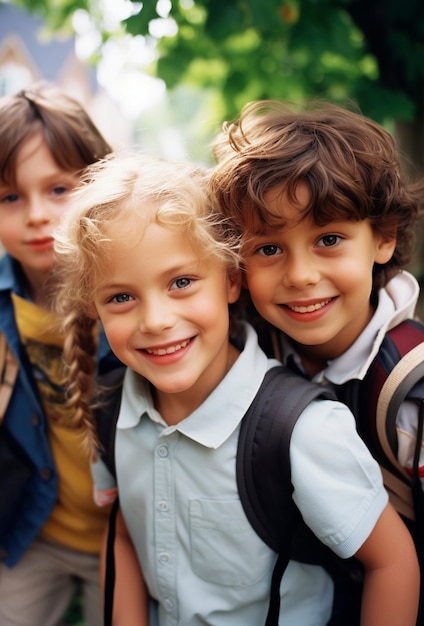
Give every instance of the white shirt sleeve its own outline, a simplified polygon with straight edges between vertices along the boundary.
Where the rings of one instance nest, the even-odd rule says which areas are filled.
[[[290,449],[291,472],[294,489],[293,498],[307,524],[320,540],[342,558],[347,558],[355,554],[369,536],[388,501],[388,497],[383,485],[380,469],[357,433],[354,418],[349,409],[340,403],[324,400],[316,400],[307,407],[299,418],[293,431]]]

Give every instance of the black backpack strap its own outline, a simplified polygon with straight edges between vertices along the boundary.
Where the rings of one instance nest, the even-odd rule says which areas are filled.
[[[114,447],[116,428],[116,424],[119,414],[122,392],[123,379],[126,371],[126,367],[117,367],[97,379],[98,392],[94,409],[97,436],[101,447],[100,454],[111,474],[116,477]],[[103,626],[112,626],[115,579],[115,558],[114,551],[116,531],[116,520],[119,507],[119,496],[114,502],[110,511],[106,545],[104,593],[103,598]]]
[[[238,445],[236,466],[237,482],[241,501],[247,517],[257,534],[279,555],[273,573],[269,610],[265,626],[278,625],[280,602],[280,582],[292,553],[290,538],[294,528],[300,519],[300,514],[292,499],[293,487],[291,481],[290,459],[289,452],[291,435],[298,417],[310,402],[318,397],[336,400],[331,391],[305,379],[283,366],[277,366],[268,371],[256,396],[242,420]]]
[[[99,378],[97,382],[99,390],[94,409],[94,413],[96,424],[96,432],[101,447],[100,452],[101,457],[112,475],[116,477],[115,464],[114,447],[116,427],[116,423],[118,418],[121,400],[123,379],[126,371],[126,367],[118,367]]]
[[[115,578],[115,565],[114,550],[116,531],[116,520],[119,507],[119,498],[117,497],[114,502],[109,517],[109,522],[107,534],[105,572],[104,595],[104,626],[112,626],[114,594]]]

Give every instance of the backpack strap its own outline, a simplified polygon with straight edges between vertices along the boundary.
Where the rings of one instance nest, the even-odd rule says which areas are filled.
[[[394,474],[384,467],[382,469],[385,484],[391,500],[398,512],[410,519],[415,519],[414,503],[410,484],[414,480],[400,464],[394,450],[393,438],[396,427],[396,419],[400,406],[414,386],[424,377],[424,341],[416,346],[405,355],[401,359],[388,376],[379,394],[376,410],[376,423],[377,433],[383,450],[393,467],[397,468],[398,474]],[[417,430],[413,467],[413,474],[418,480],[419,461],[423,431],[423,398],[421,398]],[[398,476],[403,475],[404,481]]]
[[[305,379],[283,366],[276,366],[268,371],[257,394],[242,420],[239,437],[236,464],[237,485],[242,505],[249,521],[256,532],[269,547],[279,554],[272,577],[270,601],[266,625],[278,624],[280,605],[280,585],[283,574],[292,555],[291,537],[294,533],[295,526],[300,522],[301,516],[292,499],[293,487],[291,481],[290,458],[289,452],[291,435],[298,417],[310,402],[318,397],[336,400],[334,394],[329,390]]]
[[[18,373],[19,367],[18,363],[14,355],[7,342],[4,334],[0,332],[0,426],[3,421],[8,404],[13,391],[14,384]]]
[[[126,369],[123,365],[110,371],[98,379],[99,394],[94,409],[94,413],[96,424],[96,433],[101,447],[100,452],[101,457],[111,474],[116,478],[114,447],[116,431],[116,424],[119,414],[122,392],[123,379],[125,374]]]
[[[114,548],[116,533],[116,521],[119,508],[119,497],[117,497],[112,506],[109,516],[109,520],[107,532],[105,563],[105,574],[103,600],[103,612],[104,626],[112,626],[115,580],[115,565]]]
[[[398,442],[396,424],[398,410],[405,399],[415,401],[419,406],[424,396],[424,325],[414,320],[406,320],[387,332],[376,356],[372,362],[363,380],[351,380],[344,384],[334,387],[338,398],[349,406],[356,419],[358,431],[381,468],[385,485],[390,495],[390,499],[400,514],[414,521],[416,504],[411,491],[411,484],[416,483],[417,493],[422,492],[420,498],[424,498],[420,485],[418,474],[418,467],[416,463],[416,476],[412,476],[397,462]],[[417,437],[417,446],[415,453],[419,455],[421,444],[421,438]],[[417,424],[418,431],[421,424]]]

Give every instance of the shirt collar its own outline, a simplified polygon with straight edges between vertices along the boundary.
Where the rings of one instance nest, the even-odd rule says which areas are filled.
[[[117,427],[123,429],[135,427],[145,416],[163,427],[162,437],[176,431],[200,444],[213,449],[217,448],[234,432],[254,398],[269,366],[269,361],[258,345],[256,333],[250,325],[243,324],[246,334],[246,340],[244,348],[230,370],[221,382],[202,404],[186,418],[174,426],[167,426],[153,406],[152,397],[148,382],[132,370],[126,370],[121,407]]]

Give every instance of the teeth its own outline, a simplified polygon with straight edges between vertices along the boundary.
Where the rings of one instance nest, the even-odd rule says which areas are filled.
[[[149,349],[145,349],[149,354],[163,356],[161,355],[171,354],[187,346],[189,342],[189,340],[185,340],[179,344],[174,345],[167,348],[153,349],[154,350]]]
[[[302,313],[306,313],[315,311],[320,309],[327,305],[330,302],[331,298],[330,298],[325,301],[311,305],[307,306],[292,306],[288,305],[289,309],[295,312]]]

